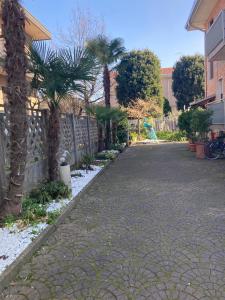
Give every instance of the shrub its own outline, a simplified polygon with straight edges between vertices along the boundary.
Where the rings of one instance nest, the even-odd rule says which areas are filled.
[[[128,120],[129,119],[125,118],[119,122],[117,129],[117,137],[120,144],[125,143],[127,143],[128,136],[129,124]]]
[[[30,197],[33,201],[34,202],[39,204],[43,204],[43,205],[50,202],[50,201],[64,198],[68,198],[71,196],[71,192],[69,188],[63,182],[59,181],[56,181],[52,182],[48,182],[43,184],[38,188],[35,189],[31,191],[30,196]]]
[[[60,214],[60,211],[56,211],[48,213],[47,225],[48,224],[54,224],[56,220]]]
[[[184,132],[180,131],[171,132],[169,131],[160,131],[162,132],[157,132],[157,135],[158,139],[162,140],[171,141],[175,141],[179,142],[186,141],[186,134]]]
[[[130,132],[130,138],[132,142],[136,142],[138,138],[138,134],[135,132]]]
[[[33,199],[29,198],[25,198],[22,203],[22,205],[23,211],[21,217],[23,224],[27,225],[36,223],[41,220],[47,216],[46,208],[41,204],[40,204],[33,202]]]
[[[194,110],[190,110],[188,111],[182,112],[178,119],[178,125],[180,130],[185,132],[187,137],[188,138],[192,140],[195,134],[193,131],[192,126],[191,128],[191,123]]]
[[[87,154],[83,156],[82,161],[82,166],[87,170],[93,170],[93,167],[92,169],[91,165],[94,161],[94,157],[91,155]]]
[[[198,140],[203,141],[205,141],[207,138],[207,134],[210,130],[210,127],[212,123],[212,116],[213,112],[209,110],[205,110],[200,108],[193,112],[191,122],[191,126],[192,130],[196,132]]]
[[[117,143],[118,144],[113,144],[110,146],[110,150],[115,150],[121,152],[123,151],[126,145],[125,143],[121,144]]]
[[[97,159],[104,160],[114,160],[119,152],[120,151],[114,150],[107,150],[103,151],[97,154],[96,157]]]

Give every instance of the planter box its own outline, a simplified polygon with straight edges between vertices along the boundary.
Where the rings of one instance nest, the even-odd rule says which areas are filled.
[[[189,146],[189,150],[192,152],[196,152],[196,144],[194,143],[190,143]]]
[[[196,143],[196,158],[201,159],[205,159],[205,144],[203,143]]]

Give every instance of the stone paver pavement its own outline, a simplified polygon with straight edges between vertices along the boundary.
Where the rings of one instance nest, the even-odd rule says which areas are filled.
[[[133,300],[145,299],[190,300],[225,299],[225,161],[215,161],[215,162],[196,160],[193,154],[186,150],[186,145],[178,144],[151,145],[129,148],[78,200],[76,207],[32,259],[29,263],[25,264],[15,280],[4,292],[1,299],[32,300],[106,299]]]

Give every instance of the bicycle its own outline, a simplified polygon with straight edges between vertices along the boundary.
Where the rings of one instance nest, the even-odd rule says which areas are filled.
[[[216,139],[207,143],[205,146],[205,155],[207,159],[211,160],[215,160],[225,158],[225,147],[224,136],[221,136]]]

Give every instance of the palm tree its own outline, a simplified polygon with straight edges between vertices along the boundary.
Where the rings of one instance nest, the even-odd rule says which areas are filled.
[[[111,107],[110,100],[110,72],[109,67],[120,59],[125,52],[125,49],[123,45],[123,39],[118,38],[111,40],[104,36],[100,35],[94,39],[89,41],[87,45],[87,49],[91,52],[90,53],[96,57],[103,68],[103,82],[105,98],[105,106],[109,108]],[[111,141],[111,130],[110,121],[108,121],[106,125],[106,148],[109,149]]]
[[[60,104],[62,100],[66,100],[72,94],[76,92],[82,92],[83,88],[82,82],[85,81],[93,80],[92,75],[96,63],[87,51],[79,48],[73,49],[67,49],[55,51],[48,47],[43,43],[35,43],[30,47],[29,54],[31,62],[31,71],[34,75],[32,83],[32,87],[38,90],[41,95],[48,103],[50,111],[48,133],[48,144],[49,176],[50,180],[54,181],[58,179],[58,154],[60,139],[59,141],[60,125]]]
[[[7,198],[3,200],[3,204],[0,209],[1,217],[9,214],[16,215],[20,214],[21,210],[21,200],[23,196],[23,184],[25,175],[27,147],[27,116],[26,112],[27,104],[27,85],[26,80],[27,62],[27,58],[25,54],[25,48],[26,38],[24,30],[25,30],[25,16],[18,0],[3,0],[2,5],[3,35],[5,42],[5,49],[6,55],[4,61],[5,69],[7,76],[7,82],[5,90],[8,102],[6,113],[8,113],[10,126],[9,130],[10,134],[10,169],[8,193]]]

